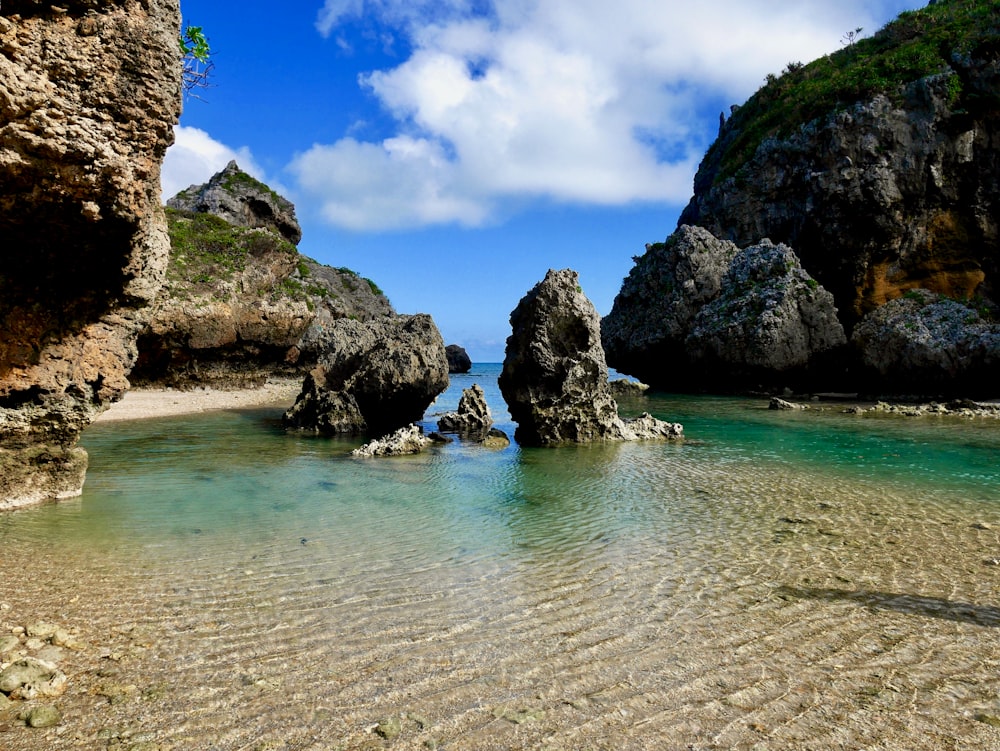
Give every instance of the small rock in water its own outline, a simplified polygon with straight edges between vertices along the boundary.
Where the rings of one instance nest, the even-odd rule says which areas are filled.
[[[992,530],[992,526],[986,523],[978,522],[971,525],[973,529],[988,531],[988,530]]]
[[[9,635],[0,637],[0,656],[15,649],[20,646],[20,641],[18,637],[13,635]]]
[[[32,728],[47,728],[56,726],[62,721],[61,713],[56,706],[48,705],[40,705],[31,708],[24,714],[23,718],[28,726]]]
[[[398,717],[386,718],[380,721],[375,728],[375,733],[387,740],[393,740],[401,734],[402,730],[402,723]]]
[[[978,722],[986,724],[991,726],[1000,728],[1000,717],[984,713],[980,713],[975,715],[974,719]]]

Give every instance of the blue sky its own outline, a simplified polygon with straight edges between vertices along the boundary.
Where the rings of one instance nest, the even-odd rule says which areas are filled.
[[[214,53],[211,87],[189,98],[163,169],[164,199],[211,176],[231,159],[293,201],[303,230],[300,251],[326,264],[349,267],[380,284],[399,313],[430,312],[447,342],[465,345],[474,361],[502,361],[510,311],[549,268],[575,268],[585,291],[602,315],[609,312],[621,282],[646,244],[668,237],[691,193],[694,170],[718,130],[719,113],[747,99],[769,74],[839,49],[844,33],[861,26],[868,36],[904,10],[922,7],[924,2],[837,0],[754,0],[684,3],[661,0],[298,0],[282,5],[254,0],[235,5],[204,0],[181,0],[184,23],[204,27]]]

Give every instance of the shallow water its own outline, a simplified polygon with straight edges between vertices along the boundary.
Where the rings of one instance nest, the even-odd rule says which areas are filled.
[[[0,719],[0,748],[114,748],[142,742],[164,749],[450,748],[455,749],[1000,748],[1000,730],[975,718],[1000,716],[1000,463],[1000,421],[862,416],[831,412],[771,412],[758,400],[655,395],[621,404],[684,423],[688,442],[491,451],[459,441],[416,457],[361,461],[348,455],[361,442],[285,435],[274,411],[242,411],[93,427],[84,438],[92,462],[83,499],[0,517],[0,561],[4,566],[5,625],[48,619],[77,628],[90,647],[63,655],[71,687],[59,701],[65,721],[55,730],[30,730]],[[469,376],[458,376],[427,415],[455,408],[463,386],[482,384],[500,427],[514,434],[495,383],[497,366],[478,366]],[[401,734],[390,742],[374,732],[378,721],[401,717]]]

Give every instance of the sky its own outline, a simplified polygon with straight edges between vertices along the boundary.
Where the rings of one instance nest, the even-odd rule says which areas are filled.
[[[718,131],[720,113],[745,100],[790,62],[807,62],[841,48],[845,34],[858,28],[868,37],[903,11],[924,7],[921,0],[700,0],[293,0],[286,4],[249,0],[234,5],[213,0],[182,0],[183,23],[204,28],[213,52],[209,86],[188,97],[165,160],[162,183],[164,200],[192,184],[201,184],[232,160],[293,202],[303,231],[300,252],[330,266],[346,266],[375,281],[399,313],[431,313],[446,342],[463,345],[476,363],[502,361],[511,310],[550,268],[573,268],[601,316],[609,313],[622,281],[647,243],[662,241],[675,230],[678,215],[691,197],[694,172]]]

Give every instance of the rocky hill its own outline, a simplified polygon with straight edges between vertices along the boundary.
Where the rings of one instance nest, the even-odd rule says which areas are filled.
[[[698,226],[742,248],[767,240],[789,246],[815,285],[830,292],[850,344],[822,369],[826,387],[989,394],[995,387],[999,354],[995,345],[1000,247],[1000,5],[980,0],[941,0],[919,11],[907,12],[874,35],[808,65],[792,63],[724,121],[698,172],[693,196],[678,224]],[[688,332],[672,340],[658,321],[642,324],[655,300],[636,301],[628,288],[641,283],[666,293],[643,269],[657,266],[639,260],[608,319],[606,339],[610,365],[631,371],[656,385],[669,387],[681,380],[696,381],[707,371],[696,363],[663,362],[663,353],[686,348]],[[927,327],[918,313],[925,304],[946,301],[977,331],[973,347],[959,327]],[[749,380],[734,379],[730,386],[779,385],[794,375],[785,366],[757,369]],[[888,352],[870,344],[889,334],[876,328],[893,320],[895,338],[911,333],[919,348],[898,343]],[[908,318],[901,324],[899,314],[868,317],[887,304]],[[905,353],[919,350],[925,354],[914,360]],[[943,361],[950,362],[946,377],[939,370]],[[670,347],[647,346],[670,339]]]
[[[203,186],[192,186],[168,202],[167,217],[172,250],[164,289],[155,304],[152,320],[139,337],[139,357],[130,379],[137,385],[237,387],[259,385],[269,375],[300,375],[318,361],[323,331],[335,320],[346,318],[367,321],[395,314],[388,300],[374,283],[345,268],[330,268],[300,254],[294,244],[301,236],[293,205],[231,163]]]

